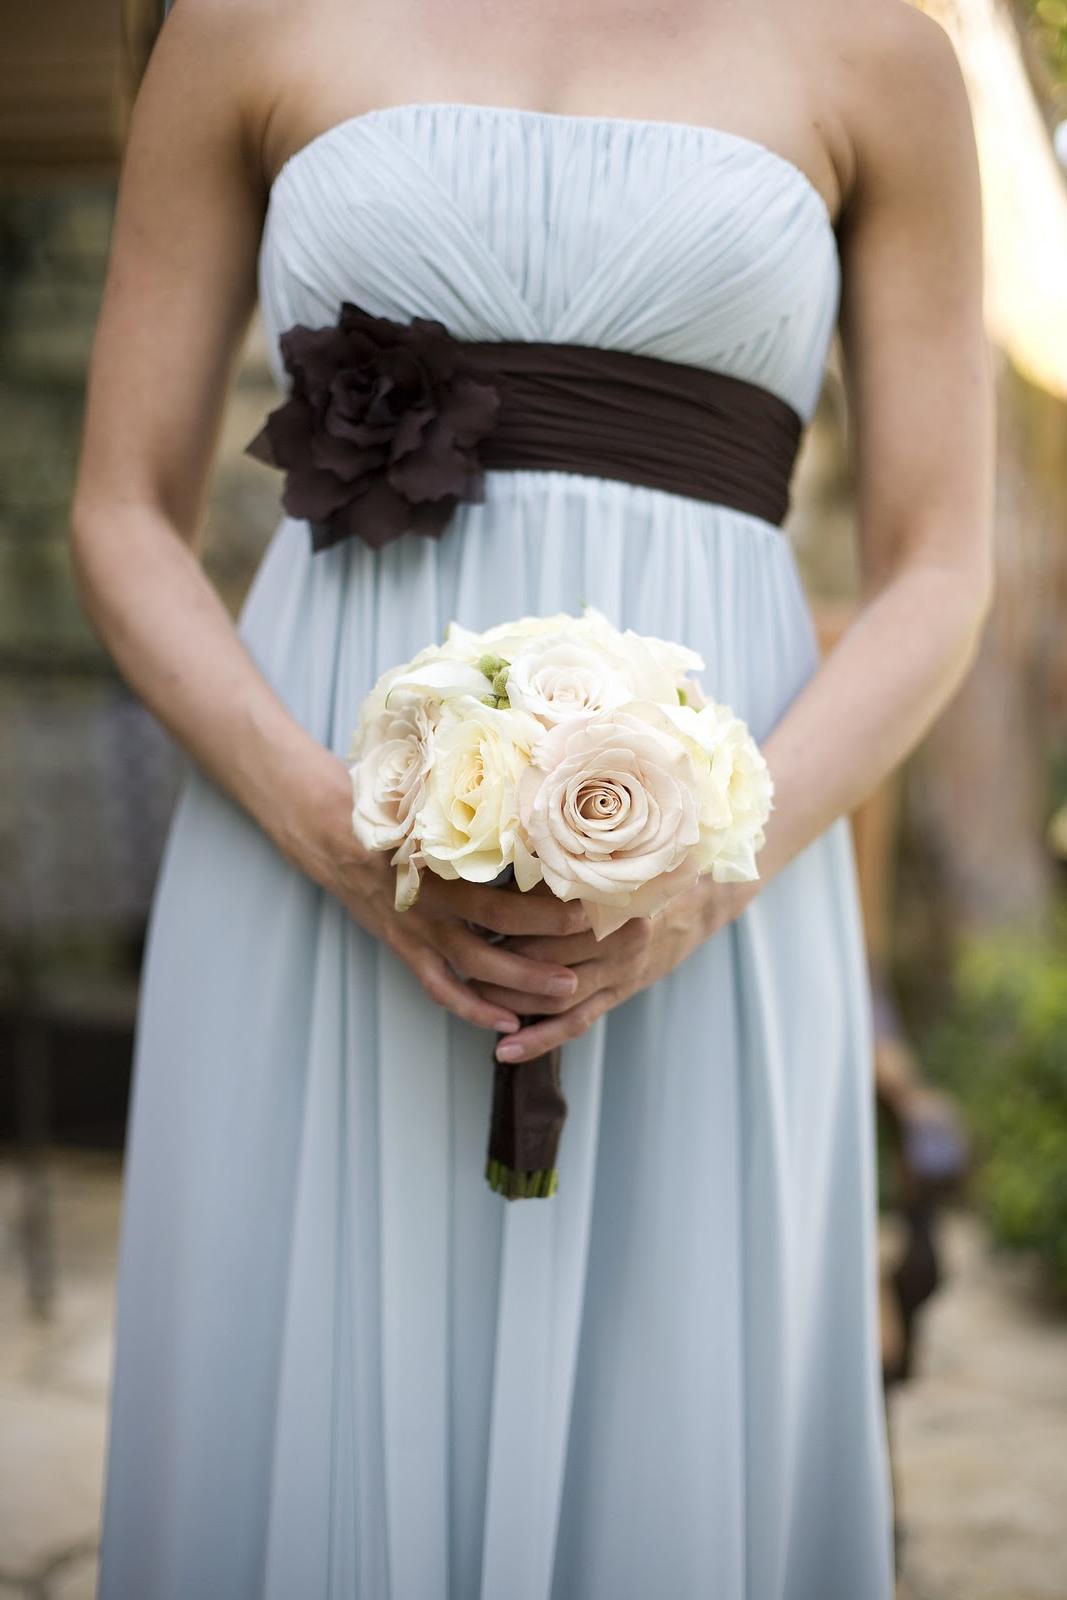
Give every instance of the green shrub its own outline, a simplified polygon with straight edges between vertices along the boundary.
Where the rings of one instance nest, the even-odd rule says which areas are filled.
[[[956,1094],[974,1140],[976,1156],[975,1194],[995,1237],[1007,1246],[1036,1251],[1046,1264],[1057,1287],[1067,1294],[1067,914],[1060,914],[1049,936],[988,935],[963,942],[955,963],[954,1000],[922,1045],[922,1057],[932,1079]]]

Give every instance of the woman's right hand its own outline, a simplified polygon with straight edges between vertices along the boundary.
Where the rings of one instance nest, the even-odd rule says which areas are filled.
[[[344,762],[330,752],[320,780],[315,780],[313,799],[301,801],[299,818],[278,842],[286,854],[310,877],[338,899],[356,921],[381,940],[406,963],[432,999],[462,1019],[502,1034],[517,1031],[521,1020],[515,1012],[482,999],[463,981],[468,978],[503,988],[564,999],[576,992],[578,980],[571,967],[522,957],[490,942],[476,928],[503,935],[557,937],[586,931],[589,922],[579,902],[564,903],[547,894],[524,894],[458,880],[445,881],[426,871],[416,904],[401,913],[395,909],[396,870],[390,863],[388,852],[367,851],[352,831],[352,780]]]

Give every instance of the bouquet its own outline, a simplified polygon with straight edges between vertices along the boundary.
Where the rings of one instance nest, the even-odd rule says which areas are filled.
[[[753,880],[774,789],[765,761],[742,718],[705,696],[697,675],[705,666],[699,655],[681,645],[615,628],[601,612],[587,606],[579,616],[526,617],[476,634],[453,622],[444,641],[383,674],[363,703],[349,753],[354,831],[365,848],[391,852],[398,910],[414,904],[424,872],[529,892],[540,885],[564,901],[580,899],[598,941],[633,917],[652,917],[707,872],[718,881]],[[486,1175],[491,1187],[509,1198],[550,1196],[557,1187],[556,1155],[566,1111],[557,1049],[533,1061],[496,1062]]]

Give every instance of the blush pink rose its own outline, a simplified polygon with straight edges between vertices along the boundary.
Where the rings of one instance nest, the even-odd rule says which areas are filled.
[[[517,787],[520,830],[526,848],[536,856],[549,889],[561,900],[581,899],[598,939],[634,916],[653,916],[676,894],[697,880],[700,833],[699,779],[690,753],[671,723],[655,705],[640,703],[627,708],[560,722],[539,740]]]

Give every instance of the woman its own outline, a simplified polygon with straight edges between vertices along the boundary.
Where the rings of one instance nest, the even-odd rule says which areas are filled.
[[[885,1600],[891,1591],[890,1516],[875,1328],[869,1007],[847,813],[918,743],[971,661],[990,599],[991,399],[981,314],[980,201],[970,118],[955,58],[941,30],[905,5],[764,1],[660,7],[367,0],[183,0],[164,26],[135,109],[93,362],[71,537],[82,602],[121,670],[192,757],[157,884],[143,979],[127,1169],[101,1581],[102,1600],[270,1597],[750,1600]],[[824,663],[781,518],[744,509],[732,488],[679,492],[608,469],[490,470],[482,503],[461,503],[443,533],[311,547],[305,520],[281,517],[234,630],[193,549],[222,411],[257,280],[275,374],[283,390],[282,331],[334,322],[343,299],[398,322],[429,315],[460,340],[582,346],[699,370],[771,414],[811,421],[838,312],[853,420],[865,606]],[[596,944],[573,905],[430,881],[411,912],[392,910],[391,869],[352,838],[346,753],[361,699],[379,673],[444,632],[586,603],[620,624],[688,644],[707,659],[706,686],[748,720],[775,777],[775,803],[756,885],[702,885],[667,911]],[[483,1179],[493,1039],[502,1058],[526,1059],[562,1042],[568,1113],[556,1196],[508,1205]],[[728,405],[717,426],[742,451],[746,432]],[[758,458],[741,488],[760,496],[773,472]],[[687,473],[720,471],[712,448]]]

